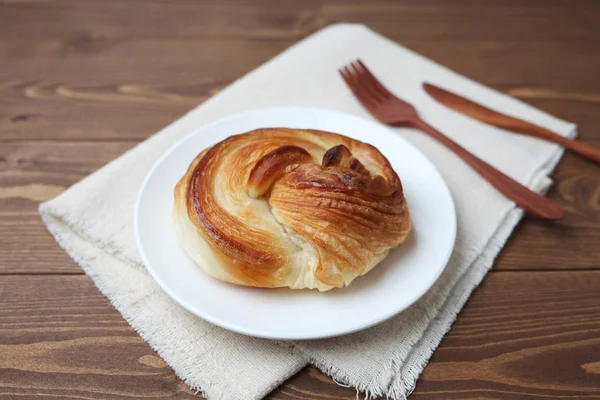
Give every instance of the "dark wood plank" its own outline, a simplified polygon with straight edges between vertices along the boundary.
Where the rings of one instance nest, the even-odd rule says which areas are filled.
[[[27,142],[0,144],[0,222],[0,274],[15,273],[81,273],[80,269],[56,243],[43,224],[37,212],[38,206],[40,202],[54,197],[71,185],[113,159],[134,145],[134,142],[94,143]]]
[[[600,272],[505,272],[491,275],[470,300],[423,374],[412,399],[458,398],[549,399],[574,398],[600,398],[600,295]]]
[[[39,138],[104,139],[145,138],[234,80],[286,48],[300,38],[330,23],[342,21],[359,21],[425,55],[485,84],[533,101],[540,97],[585,103],[582,119],[598,122],[600,87],[595,71],[600,70],[600,53],[588,50],[600,46],[600,27],[593,23],[600,14],[599,3],[556,1],[551,3],[491,2],[482,3],[469,1],[432,5],[414,1],[402,4],[392,1],[278,2],[271,0],[256,2],[178,2],[167,7],[161,2],[110,2],[85,0],[74,3],[62,1],[44,2],[11,2],[0,6],[0,58],[0,138],[17,140]],[[567,119],[569,113],[559,107],[557,114]],[[590,132],[598,132],[590,122]]]
[[[482,398],[537,399],[541,398],[600,399],[600,296],[600,271],[556,272],[506,272],[491,274],[471,299],[425,370],[411,399],[433,399],[446,398],[469,399]],[[36,399],[63,398],[116,399],[137,398],[192,399],[192,393],[135,333],[101,295],[86,276],[1,276],[0,284],[0,399],[15,396]],[[290,380],[269,397],[275,399],[355,399],[355,390],[338,386],[312,367]]]
[[[355,21],[377,26],[385,35],[457,40],[472,39],[475,31],[480,38],[488,40],[507,39],[520,40],[525,36],[540,40],[562,38],[597,39],[600,35],[597,25],[593,23],[593,15],[600,7],[595,0],[541,0],[529,1],[525,4],[519,0],[497,0],[484,3],[474,0],[460,0],[449,3],[441,1],[423,3],[418,0],[406,0],[402,2],[391,0],[307,0],[302,2],[290,1],[258,0],[251,2],[243,0],[211,1],[198,2],[191,0],[172,1],[167,7],[162,0],[129,0],[117,2],[104,2],[100,0],[78,0],[76,4],[68,0],[11,0],[3,2],[4,18],[0,33],[16,34],[23,40],[50,34],[60,37],[62,33],[93,31],[101,33],[103,39],[126,37],[143,39],[161,37],[260,38],[273,38],[288,37],[296,39],[331,23]],[[430,29],[422,30],[423,23],[430,23]],[[509,20],[511,29],[506,29]]]
[[[133,146],[136,142],[20,142],[6,143],[0,146],[0,273],[35,273],[80,272],[79,268],[70,260],[47,232],[37,213],[38,202],[51,198]],[[560,165],[555,175],[557,183],[550,196],[567,209],[566,219],[555,223],[528,218],[517,230],[498,260],[494,269],[600,269],[600,202],[600,175],[596,166],[574,155],[568,155]],[[536,253],[536,257],[531,257],[532,251]]]
[[[256,41],[242,39],[230,41],[191,38],[182,40],[138,42],[126,40],[102,50],[100,55],[84,53],[65,58],[53,50],[48,54],[37,52],[23,60],[0,64],[0,138],[17,140],[28,139],[99,139],[128,140],[148,137],[237,78],[275,55],[294,42],[288,40]],[[44,45],[34,42],[33,47]]]
[[[127,324],[120,315],[97,290],[86,276],[22,276],[22,277],[0,277],[0,398],[14,398],[41,399],[52,398],[75,399],[121,399],[140,398],[183,399],[196,398],[188,387],[176,378],[172,371]]]
[[[565,219],[555,222],[543,221],[527,216],[516,229],[497,259],[494,268],[498,270],[538,270],[561,269],[600,269],[600,196],[600,167],[573,154],[566,154],[553,175],[555,183],[549,193],[549,197],[555,200],[565,208],[566,214]]]
[[[19,61],[0,64],[0,138],[17,140],[28,139],[139,139],[148,137],[234,80],[290,46],[294,42],[287,39],[261,40],[227,40],[189,39],[184,41],[126,42],[104,50],[102,56],[79,56],[66,60],[55,54],[37,54]],[[600,54],[588,51],[589,45],[574,43],[498,43],[472,42],[466,51],[454,43],[398,39],[405,45],[489,86],[511,93],[545,109],[544,102],[536,102],[538,97],[562,100],[563,105],[548,109],[560,117],[573,120],[581,124],[583,140],[597,138],[596,124],[600,108],[600,86],[591,71],[600,70]],[[548,63],[556,53],[563,54],[565,58],[582,62],[562,66]],[[531,91],[531,86],[548,89]],[[528,60],[532,52],[537,56]]]

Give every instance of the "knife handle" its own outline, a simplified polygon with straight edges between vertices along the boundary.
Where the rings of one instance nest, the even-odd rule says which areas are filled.
[[[421,119],[417,119],[411,122],[413,126],[420,129],[434,138],[443,144],[460,157],[498,190],[513,201],[527,212],[540,218],[549,219],[560,219],[564,214],[563,209],[547,198],[529,189],[485,162],[461,146]]]
[[[564,137],[544,128],[519,119],[507,116],[502,116],[505,118],[500,118],[496,117],[492,124],[501,128],[502,128],[553,142],[563,146],[568,149],[596,162],[600,163],[600,148],[568,138]]]

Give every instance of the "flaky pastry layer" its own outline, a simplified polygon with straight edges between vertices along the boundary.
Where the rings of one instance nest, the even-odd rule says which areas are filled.
[[[403,242],[411,229],[411,221],[400,180],[385,157],[374,146],[337,134],[323,131],[279,128],[267,128],[232,136],[201,152],[193,161],[175,188],[174,223],[179,241],[186,251],[205,272],[218,279],[238,285],[265,287],[315,288],[321,291],[347,286],[357,277],[368,272],[387,255],[389,250]]]

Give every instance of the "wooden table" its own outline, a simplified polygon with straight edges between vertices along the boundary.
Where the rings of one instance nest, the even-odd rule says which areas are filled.
[[[600,146],[600,1],[367,1],[213,1],[81,1],[0,0],[0,399],[187,399],[196,397],[128,325],[47,233],[37,213],[38,203],[56,195],[262,63],[305,36],[332,22],[359,21],[416,51],[474,79],[579,125],[580,140]],[[411,399],[600,399],[600,167],[568,153],[553,175],[557,183],[549,195],[566,209],[566,218],[556,224],[526,218],[512,236],[484,283],[474,294],[426,368]],[[272,394],[273,399],[355,399],[355,391],[338,386],[313,367],[305,369]]]

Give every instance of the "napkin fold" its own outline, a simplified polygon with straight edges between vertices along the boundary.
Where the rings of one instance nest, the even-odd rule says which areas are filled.
[[[483,278],[522,214],[511,201],[501,195],[457,157],[432,139],[412,128],[396,128],[397,132],[415,145],[433,161],[448,184],[456,205],[458,228],[456,245],[448,266],[431,290],[410,308],[390,320],[364,331],[336,338],[301,342],[280,342],[253,338],[230,332],[195,317],[176,304],[159,288],[146,271],[136,250],[133,233],[133,208],[138,189],[153,163],[175,142],[203,125],[229,115],[250,109],[272,106],[299,105],[322,107],[370,118],[350,93],[337,73],[339,67],[358,57],[364,60],[389,89],[413,103],[423,118],[462,145],[520,182],[538,191],[544,191],[550,184],[548,176],[563,153],[559,146],[536,139],[509,133],[458,114],[436,103],[421,90],[421,82],[428,81],[462,94],[490,107],[532,122],[569,137],[575,137],[576,127],[514,99],[478,84],[395,43],[361,25],[337,24],[326,28],[300,42],[237,81],[206,102],[58,196],[40,206],[41,217],[56,240],[93,280],[96,285],[140,335],[174,370],[185,383],[212,399],[236,400],[260,399],[307,364],[312,363],[341,383],[350,385],[371,396],[384,395],[394,399],[404,398],[412,391],[420,373],[473,290]]]

